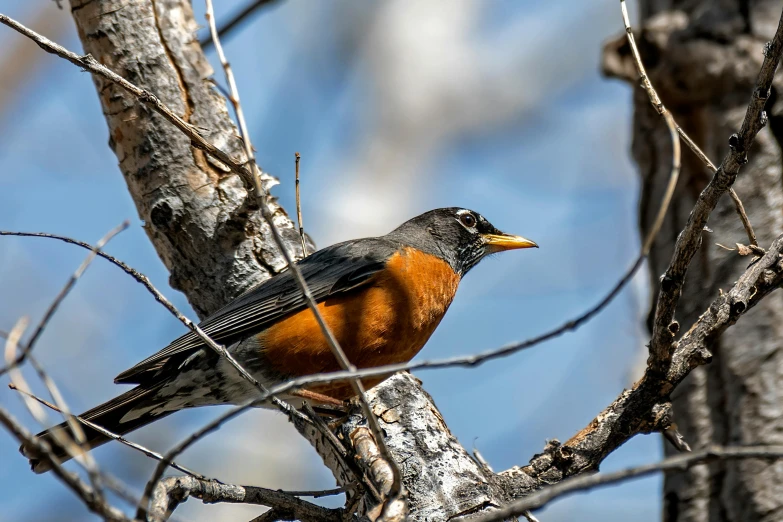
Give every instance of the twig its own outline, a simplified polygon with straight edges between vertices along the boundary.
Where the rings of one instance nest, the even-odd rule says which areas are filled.
[[[92,247],[90,253],[72,275],[47,309],[43,317],[30,338],[16,358],[5,367],[0,369],[0,377],[9,370],[9,369],[22,363],[32,350],[36,342],[45,329],[49,322],[61,303],[93,260],[103,246],[115,236],[129,227],[129,222],[127,220],[109,232]]]
[[[32,40],[45,51],[56,55],[74,64],[118,85],[131,94],[140,102],[158,113],[188,136],[193,146],[203,150],[224,164],[232,171],[239,175],[248,186],[253,186],[255,182],[253,172],[244,165],[235,160],[230,156],[202,137],[196,127],[186,122],[163,103],[152,93],[135,85],[104,66],[89,54],[80,56],[55,43],[7,16],[0,13],[0,23],[8,26]]]
[[[733,201],[736,209],[741,218],[742,223],[748,237],[750,245],[758,247],[759,245],[754,231],[741,200],[733,188],[729,188],[729,194]]]
[[[380,366],[371,368],[360,369],[355,372],[341,371],[315,374],[290,380],[270,388],[268,394],[262,394],[258,400],[262,401],[274,395],[279,395],[297,388],[313,384],[325,384],[345,381],[354,376],[362,379],[387,375],[402,371],[437,369],[455,367],[473,367],[498,358],[508,356],[559,336],[569,331],[575,330],[591,318],[609,303],[630,279],[644,260],[638,257],[634,264],[609,293],[598,303],[579,316],[548,332],[526,340],[508,344],[499,348],[476,354],[398,364]],[[99,251],[98,255],[121,269],[140,283],[171,313],[187,326],[191,324],[151,283],[148,278],[118,259]],[[92,247],[87,243],[63,236],[37,232],[22,232],[0,231],[1,235],[55,239],[90,250]],[[229,419],[258,404],[255,399],[235,407],[226,413]]]
[[[307,249],[302,218],[300,194],[300,162],[301,156],[299,152],[295,152],[295,195],[297,219],[302,247],[302,253],[303,257],[307,257],[308,254]]]
[[[225,23],[221,25],[217,32],[218,36],[221,38],[229,34],[231,31],[248,18],[260,7],[273,3],[276,0],[254,0]],[[205,50],[215,43],[211,34],[198,41],[200,45]]]
[[[664,118],[669,115],[679,136],[714,175],[718,170],[708,157],[676,122],[661,101],[648,76],[635,41],[628,14],[624,0],[621,0],[621,11],[626,33],[626,37],[632,52],[633,60],[641,81],[641,86],[647,93],[651,103],[656,112]],[[733,188],[729,188],[729,193],[735,205],[736,210],[747,233],[751,245],[759,246],[752,226],[741,201]],[[671,125],[667,120],[667,125]]]
[[[57,55],[76,65],[119,85],[142,103],[149,106],[182,131],[190,138],[193,145],[203,150],[225,164],[231,170],[238,174],[248,187],[252,187],[261,209],[261,213],[270,228],[275,242],[283,255],[322,331],[341,366],[346,370],[351,371],[356,369],[348,360],[326,325],[308,288],[299,270],[287,249],[268,209],[263,181],[264,176],[253,160],[252,151],[249,140],[245,140],[245,147],[252,170],[236,162],[228,155],[203,138],[194,127],[183,120],[157,98],[154,94],[131,83],[99,63],[90,55],[80,56],[58,45],[5,15],[0,14],[0,22],[10,27],[36,42],[43,50]],[[368,404],[362,383],[352,379],[351,384],[360,401],[374,436],[378,439],[379,447],[385,458],[389,459],[395,475],[394,487],[390,493],[394,498],[401,492],[401,475],[384,441],[380,427]],[[195,325],[192,329],[215,351],[226,358],[239,372],[243,377],[259,388],[260,384],[241,367],[225,349],[212,341]],[[248,138],[245,132],[243,137]]]
[[[0,231],[0,235],[7,235],[55,238],[69,243],[78,245],[91,250],[91,256],[100,255],[121,268],[141,283],[155,296],[156,300],[162,304],[176,317],[200,337],[203,342],[223,357],[247,380],[257,388],[263,396],[265,400],[270,399],[287,414],[291,415],[293,410],[290,406],[275,398],[273,394],[268,394],[263,386],[245,370],[223,346],[216,343],[198,326],[176,309],[152,284],[148,278],[113,257],[102,253],[98,250],[100,246],[92,247],[85,243],[61,236],[39,233],[27,233]],[[155,470],[160,469],[160,475],[165,469],[165,465],[171,464],[163,458],[161,465]],[[147,493],[140,501],[145,502],[154,484],[148,484]],[[20,357],[13,363],[18,365]],[[160,478],[159,474],[156,479]]]
[[[66,471],[52,454],[51,449],[46,443],[36,438],[30,433],[4,408],[0,407],[0,422],[20,443],[32,447],[41,455],[41,459],[47,462],[51,467],[53,473],[82,500],[89,510],[109,521],[125,522],[131,521],[121,512],[101,499],[92,488],[79,479],[76,474]]]
[[[66,402],[55,383],[31,354],[36,341],[43,332],[62,302],[95,258],[100,249],[118,234],[128,228],[130,222],[126,220],[121,224],[108,232],[91,250],[88,255],[68,280],[60,292],[53,300],[33,334],[20,354],[12,361],[12,355],[16,350],[16,344],[10,344],[6,352],[8,364],[7,368],[12,372],[12,380],[26,386],[21,372],[15,371],[19,364],[27,358],[31,364],[52,398],[59,408],[74,437],[73,442],[65,432],[53,433],[54,440],[71,455],[82,454],[83,464],[87,472],[96,494],[100,500],[104,501],[103,481],[96,462],[90,453],[84,452],[83,448],[86,443],[86,437],[80,425],[73,419]],[[30,401],[24,401],[32,414],[36,414],[36,420],[45,425],[47,416],[43,410],[38,408],[30,408]]]
[[[250,180],[250,186],[254,187],[263,218],[267,223],[277,246],[284,258],[308,306],[314,315],[321,331],[328,343],[332,352],[343,370],[356,372],[356,368],[349,360],[322,316],[306,282],[280,234],[269,211],[266,199],[266,194],[261,182],[261,172],[256,163],[252,145],[245,123],[238,92],[232,71],[223,52],[215,25],[211,0],[205,0],[207,7],[207,18],[214,43],[224,69],[231,96],[230,100],[235,108],[248,161],[255,175]],[[388,493],[395,501],[402,493],[401,473],[385,442],[382,430],[368,402],[363,384],[359,379],[349,379],[353,391],[358,397],[365,416],[382,455],[388,461],[393,473],[394,479]]]
[[[277,492],[285,494],[290,496],[320,498],[328,496],[332,496],[342,494],[346,492],[347,487],[338,487],[336,488],[322,490],[298,491],[276,490]]]
[[[160,480],[166,468],[170,465],[174,458],[190,446],[202,438],[207,434],[221,427],[223,423],[242,413],[252,406],[257,406],[264,403],[268,397],[274,396],[274,392],[264,391],[261,398],[245,403],[247,407],[243,408],[232,408],[228,413],[221,416],[218,422],[213,421],[192,433],[186,438],[177,444],[162,457],[146,485],[142,496],[142,500],[139,504],[135,518],[143,520],[148,510],[147,504],[151,498],[157,484]],[[300,418],[304,418],[304,416],[292,409],[289,415],[296,415]]]
[[[328,509],[281,492],[259,487],[234,485],[202,480],[191,477],[170,477],[159,482],[152,497],[149,513],[149,520],[156,522],[166,521],[166,515],[175,509],[177,505],[191,496],[201,499],[205,503],[214,503],[219,502],[253,504],[267,506],[285,513],[293,519],[309,522],[341,522],[343,515],[343,509]]]
[[[773,77],[783,50],[783,17],[773,39],[765,48],[765,57],[758,76],[755,88],[739,133],[732,135],[729,141],[731,149],[709,183],[699,196],[684,228],[677,240],[671,262],[664,275],[659,290],[650,346],[650,357],[653,371],[665,372],[671,360],[673,334],[670,328],[681,293],[686,273],[692,259],[701,244],[703,228],[721,196],[730,189],[742,165],[747,162],[747,153],[756,135],[766,122],[762,115],[764,106],[768,98]],[[642,83],[657,111],[662,114],[665,109],[656,94],[643,67],[635,42],[624,0],[621,0],[621,10],[627,36]]]
[[[242,108],[238,91],[232,69],[224,54],[218,31],[216,27],[212,0],[206,0],[206,11],[205,16],[210,29],[211,39],[214,45],[224,71],[229,90],[229,94],[228,99],[232,104],[236,114],[242,141],[248,161],[254,174],[258,177],[259,173],[255,167],[255,156]]]
[[[108,430],[101,426],[79,416],[72,416],[77,420],[88,427],[97,431],[103,435],[127,446],[155,460],[160,461],[164,458],[162,455],[139,444],[128,440],[121,436]],[[9,388],[27,396],[34,400],[51,409],[58,412],[63,412],[59,407],[25,390],[21,389],[13,383],[9,383]],[[172,461],[169,466],[195,478],[203,480],[209,480],[207,477],[178,464]],[[139,499],[133,500],[136,504]]]
[[[541,508],[557,498],[574,493],[664,471],[687,469],[697,465],[717,460],[758,458],[773,459],[783,458],[783,446],[768,446],[724,447],[716,446],[701,451],[677,455],[658,462],[609,473],[603,473],[573,477],[544,488],[487,515],[473,519],[477,522],[492,522],[499,521],[522,514],[526,511]]]

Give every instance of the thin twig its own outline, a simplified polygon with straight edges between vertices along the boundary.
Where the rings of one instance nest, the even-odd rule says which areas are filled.
[[[218,36],[222,38],[227,35],[243,22],[245,21],[260,7],[273,3],[276,0],[252,0],[246,7],[241,10],[229,20],[225,23],[221,25],[217,32]],[[214,42],[211,33],[199,41],[200,46],[205,50],[211,46]]]
[[[641,477],[668,470],[683,470],[698,465],[718,460],[760,458],[767,459],[783,459],[783,446],[752,446],[724,447],[716,446],[701,451],[681,454],[653,463],[609,473],[602,473],[576,476],[544,488],[487,515],[473,519],[477,522],[496,522],[520,515],[526,511],[541,508],[553,500],[566,495],[620,482],[633,478]]]
[[[286,392],[312,384],[325,384],[348,381],[353,375],[362,379],[372,377],[387,376],[400,371],[436,369],[455,367],[474,367],[495,359],[512,355],[518,352],[532,347],[578,328],[588,321],[609,303],[632,277],[643,261],[640,256],[608,294],[595,305],[580,315],[566,322],[559,327],[529,339],[512,343],[477,354],[380,366],[362,369],[352,372],[343,371],[320,373],[296,378],[269,388],[269,393],[235,407],[241,411],[227,414],[230,418],[256,405],[257,400],[264,401],[274,395],[280,395]],[[171,313],[192,330],[191,324],[152,284],[147,277],[116,258],[103,252],[97,254],[121,269],[141,284]],[[75,239],[48,233],[30,232],[0,231],[0,235],[54,239],[88,249],[92,248],[89,244]]]
[[[237,88],[231,68],[224,54],[214,20],[212,0],[206,0],[207,19],[218,56],[224,69],[230,93],[230,100],[235,108],[248,161],[255,175],[251,179],[262,215],[271,230],[274,241],[282,254],[302,293],[308,306],[314,315],[321,331],[328,343],[332,352],[343,370],[356,371],[356,367],[349,361],[344,351],[322,316],[306,282],[280,234],[269,211],[266,193],[261,182],[261,172],[256,163],[252,145],[245,123]],[[353,391],[358,397],[363,411],[383,458],[389,461],[394,478],[389,494],[394,500],[402,493],[401,473],[385,442],[383,434],[377,419],[369,404],[363,384],[359,379],[350,379]]]
[[[50,447],[46,443],[35,437],[30,433],[4,408],[0,407],[0,423],[22,444],[34,448],[37,453],[41,455],[41,459],[50,465],[53,473],[82,500],[90,511],[99,515],[108,521],[119,522],[131,522],[122,512],[102,500],[92,488],[79,479],[77,475],[65,470],[57,459],[53,457]]]
[[[188,136],[193,146],[203,150],[224,164],[232,171],[239,175],[248,186],[252,186],[256,183],[254,173],[243,164],[237,161],[201,136],[197,128],[186,122],[167,106],[156,96],[152,93],[135,85],[101,64],[89,54],[81,56],[66,49],[5,15],[0,14],[0,23],[8,26],[32,40],[45,51],[56,55],[111,82],[120,86],[140,102],[158,113]]]
[[[164,458],[162,455],[139,444],[128,440],[121,436],[108,430],[101,426],[79,416],[72,416],[77,420],[88,427],[99,432],[103,435],[129,447],[155,460],[160,461]],[[9,388],[27,396],[45,406],[55,411],[62,413],[62,410],[57,406],[25,390],[20,388],[13,383],[9,383]],[[203,480],[209,480],[209,478],[172,461],[169,466],[195,478]],[[133,502],[138,502],[138,498]]]
[[[296,211],[300,237],[302,246],[302,253],[303,257],[307,257],[308,253],[306,243],[301,209],[300,190],[300,162],[301,156],[299,152],[295,152],[295,189]]]
[[[729,188],[729,194],[733,201],[736,209],[741,218],[742,223],[749,240],[749,244],[758,247],[759,245],[754,231],[741,200],[733,188]]]
[[[320,498],[328,496],[332,496],[342,494],[346,492],[347,487],[338,487],[336,488],[321,490],[299,491],[276,490],[279,492],[290,496],[305,497]]]
[[[641,81],[641,85],[647,93],[653,107],[659,115],[664,116],[670,113],[662,103],[647,74],[634,37],[625,3],[621,0],[621,11],[627,39],[632,52],[633,60]],[[759,246],[752,226],[739,197],[733,188],[729,188],[729,193],[735,205],[736,210],[746,231],[750,244]],[[708,157],[678,124],[674,122],[676,130],[682,140],[710,170],[714,175],[717,169]]]
[[[261,213],[270,228],[274,240],[284,257],[321,329],[337,359],[343,368],[350,371],[354,369],[326,325],[308,288],[300,272],[287,249],[269,211],[263,182],[264,176],[253,160],[252,149],[249,140],[245,140],[245,147],[252,170],[236,162],[228,155],[203,138],[194,127],[183,120],[157,98],[154,94],[131,83],[99,63],[90,55],[80,56],[60,46],[5,15],[0,14],[0,22],[10,27],[36,42],[42,49],[59,56],[74,64],[117,84],[180,129],[190,138],[193,145],[203,150],[225,164],[231,170],[238,174],[248,187],[252,187],[261,209]],[[363,386],[360,381],[350,380],[354,392],[358,395],[365,415],[384,457],[390,460],[390,464],[394,470],[395,480],[391,496],[396,497],[401,490],[401,475],[382,437],[382,431],[367,401]],[[194,330],[213,350],[225,357],[239,372],[245,378],[259,388],[260,384],[241,367],[225,349],[212,341],[194,325]]]
[[[672,259],[662,279],[658,295],[650,351],[652,370],[663,373],[670,363],[672,354],[671,348],[674,335],[671,328],[687,270],[702,241],[702,230],[721,196],[730,189],[742,165],[747,162],[747,153],[756,135],[766,122],[762,115],[763,109],[769,96],[772,80],[783,50],[783,17],[773,39],[765,48],[765,57],[739,133],[732,136],[729,142],[731,149],[698,199],[682,232],[678,237]],[[625,2],[621,0],[621,12],[627,36],[642,85],[648,93],[651,102],[659,114],[667,112],[653,88],[644,68],[632,31]],[[707,157],[701,152],[700,158]]]
[[[50,305],[28,341],[14,360],[5,367],[0,369],[0,376],[7,372],[10,368],[21,364],[32,350],[36,342],[47,326],[49,321],[57,310],[59,306],[94,259],[102,247],[116,235],[128,228],[130,222],[126,220],[121,224],[107,233],[94,247],[91,247],[91,252],[72,275]]]

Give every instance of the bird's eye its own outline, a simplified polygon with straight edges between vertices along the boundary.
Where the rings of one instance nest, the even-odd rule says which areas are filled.
[[[465,227],[472,228],[476,225],[476,219],[474,215],[469,213],[466,213],[461,215],[459,219],[460,221]]]

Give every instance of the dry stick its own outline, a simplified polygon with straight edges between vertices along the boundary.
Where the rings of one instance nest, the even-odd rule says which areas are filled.
[[[130,522],[130,519],[121,512],[98,497],[92,488],[79,479],[77,475],[64,469],[58,460],[53,457],[50,446],[35,437],[30,433],[4,408],[0,407],[0,423],[21,443],[34,448],[36,452],[40,454],[42,459],[50,465],[53,473],[65,483],[75,494],[81,498],[89,510],[101,516],[104,520],[120,522]]]
[[[134,504],[138,501],[128,490],[127,486],[113,476],[100,472],[95,461],[91,459],[75,460],[86,469],[93,485],[96,503],[106,504],[106,500],[102,490],[104,484],[117,493],[121,498]],[[19,340],[28,323],[27,318],[23,316],[9,334],[5,350],[8,358],[13,360],[13,355],[17,349]],[[41,375],[45,385],[55,395],[59,397],[59,393],[52,382],[37,362],[33,354],[28,354],[28,361],[35,366],[36,371]],[[81,453],[81,448],[75,444],[67,435],[62,434],[61,438],[55,437],[55,441],[69,452],[72,457]],[[31,415],[41,424],[46,424],[46,414],[35,402],[25,400],[24,403]],[[20,383],[23,388],[28,386],[18,367],[14,367],[10,372],[11,378]],[[8,386],[34,398],[34,396],[20,388],[12,381]],[[51,449],[48,445],[44,451],[49,451],[48,458],[53,459]]]
[[[35,371],[47,389],[51,397],[61,410],[74,438],[73,442],[69,435],[61,431],[53,433],[54,440],[70,454],[75,456],[83,453],[83,464],[88,473],[96,494],[102,499],[104,495],[102,485],[103,481],[96,462],[92,456],[82,450],[87,441],[80,424],[74,421],[63,397],[53,380],[51,380],[42,367],[32,356],[32,351],[36,342],[39,338],[65,298],[95,258],[98,251],[114,237],[121,232],[128,228],[130,222],[126,221],[108,232],[91,250],[88,255],[72,275],[52,302],[29,340],[20,354],[14,360],[13,355],[16,351],[16,343],[8,343],[6,354],[9,362],[7,367],[12,373],[12,379],[26,386],[22,373],[16,370],[21,362],[28,358]],[[45,425],[47,417],[45,411],[39,408],[29,408],[32,414],[37,414],[36,419]],[[30,407],[29,401],[25,400],[25,404]]]
[[[322,497],[338,495],[346,492],[347,487],[339,487],[335,488],[323,490],[303,491],[298,491],[276,490],[277,492],[292,496],[305,497],[322,498]]]
[[[633,59],[642,87],[648,94],[651,104],[658,114],[664,117],[670,113],[662,103],[647,74],[634,38],[628,14],[624,0],[621,0],[621,11],[627,39],[632,52]],[[750,244],[758,247],[758,242],[749,219],[745,211],[744,206],[733,188],[729,188],[729,193],[734,203],[735,207],[748,236]],[[676,122],[674,124],[677,132],[686,144],[707,167],[715,174],[717,169],[707,156]]]
[[[307,257],[308,254],[307,249],[304,231],[301,209],[300,190],[300,162],[301,156],[299,152],[295,152],[295,189],[296,209],[297,219],[302,247],[302,251],[303,257]]]
[[[99,469],[91,454],[82,450],[80,446],[84,444],[84,437],[81,428],[75,430],[70,426],[76,438],[76,445],[68,435],[61,433],[53,434],[55,441],[69,452],[70,456],[87,471],[97,495],[102,496],[102,486],[104,485],[113,491],[121,498],[132,505],[137,505],[139,497],[130,492],[130,488],[119,479],[106,472]],[[44,370],[33,354],[28,354],[28,361],[34,368],[52,397],[64,407],[61,408],[42,399],[25,390],[18,388],[13,382],[9,383],[9,387],[62,414],[69,421],[75,418],[67,409],[62,409],[67,406],[54,382]],[[92,425],[100,431],[106,431],[96,425]],[[41,418],[39,422],[45,420]],[[88,425],[92,423],[84,422]]]
[[[217,32],[220,38],[225,36],[251,15],[260,7],[274,2],[276,0],[254,0],[227,22],[221,25]],[[213,44],[213,38],[209,35],[199,41],[200,46],[205,49],[206,49]]]
[[[58,431],[54,436],[55,442],[64,449],[71,457],[80,457],[75,460],[86,470],[93,485],[95,495],[100,502],[105,502],[105,496],[102,489],[102,480],[95,461],[89,457],[81,457],[81,446],[68,435]],[[18,342],[28,323],[27,317],[22,317],[13,328],[7,340],[5,348],[5,358],[11,364],[17,352]],[[46,412],[39,404],[23,396],[23,403],[36,421],[44,427],[49,424]],[[9,376],[14,386],[27,390],[29,386],[18,365],[10,365]],[[41,367],[37,364],[31,352],[27,357],[27,361],[33,364],[39,375],[43,375],[44,382],[48,388],[51,384]],[[82,441],[84,440],[82,432]]]
[[[269,388],[269,393],[261,395],[259,399],[254,399],[236,407],[244,411],[260,401],[309,384],[325,384],[345,381],[354,376],[362,378],[390,375],[399,371],[456,367],[472,367],[497,358],[508,356],[556,337],[579,327],[607,305],[630,279],[643,260],[637,258],[634,264],[609,293],[598,303],[579,316],[550,331],[527,340],[508,344],[496,349],[473,355],[459,356],[448,358],[380,366],[366,369],[360,369],[355,372],[342,371],[316,374],[296,378]],[[118,267],[145,287],[153,296],[160,303],[176,317],[193,330],[192,323],[179,312],[151,283],[147,277],[118,259],[102,251],[97,254]],[[48,233],[32,232],[0,231],[0,235],[54,239],[88,249],[93,248],[89,244],[75,239]],[[229,414],[229,418],[237,414]]]
[[[608,485],[669,470],[683,470],[701,464],[717,460],[758,458],[767,459],[783,459],[783,446],[731,446],[727,447],[715,446],[701,451],[673,456],[659,462],[621,470],[614,472],[578,476],[566,479],[514,502],[505,507],[473,520],[477,522],[496,522],[520,515],[525,511],[540,508],[557,498],[577,492],[586,491],[596,487]]]
[[[239,175],[248,186],[254,186],[254,173],[244,165],[239,163],[200,135],[196,127],[186,122],[178,116],[152,93],[135,85],[101,64],[89,54],[80,56],[55,43],[7,16],[0,13],[0,23],[8,26],[32,40],[45,51],[56,55],[111,82],[115,83],[128,92],[141,103],[152,109],[178,128],[190,138],[193,146],[204,151],[224,164],[232,171]]]
[[[659,373],[665,372],[671,361],[673,333],[669,326],[673,324],[675,310],[679,300],[687,270],[693,257],[701,245],[703,228],[721,196],[731,188],[742,165],[747,162],[747,152],[755,137],[767,120],[761,116],[769,95],[772,81],[783,50],[783,18],[781,18],[773,40],[765,48],[765,56],[739,134],[732,135],[729,141],[730,150],[711,180],[699,196],[684,228],[677,240],[672,258],[660,284],[650,346],[650,364],[653,371]],[[641,64],[631,29],[625,2],[621,0],[622,17],[637,67]],[[642,66],[639,73],[654,106],[663,107],[654,91]]]
[[[74,416],[74,418],[83,424],[105,436],[123,444],[155,460],[159,461],[163,459],[162,455],[139,444],[128,440],[123,437],[79,416]],[[57,406],[27,391],[20,388],[13,383],[9,383],[9,388],[27,396],[47,407],[62,414],[62,410]],[[178,464],[172,461],[169,466],[186,474],[202,480],[210,480],[209,478]],[[138,502],[137,498],[134,503]]]
[[[0,377],[9,370],[9,369],[22,363],[33,348],[36,342],[45,329],[49,322],[61,303],[93,260],[103,246],[115,236],[119,233],[127,229],[130,222],[126,220],[108,233],[93,247],[91,247],[91,252],[72,275],[60,292],[51,303],[34,332],[17,357],[10,363],[6,367],[0,368]]]
[[[249,185],[254,188],[262,216],[270,228],[274,241],[284,257],[303,295],[334,355],[343,370],[355,371],[356,367],[351,363],[323,318],[302,274],[287,248],[269,212],[266,193],[261,182],[261,172],[256,163],[251,141],[245,122],[238,91],[231,68],[224,54],[214,20],[212,0],[206,0],[207,19],[214,44],[225,73],[230,92],[230,99],[235,109],[248,161],[255,175],[251,177]],[[361,381],[353,378],[350,382],[354,392],[358,397],[363,411],[383,458],[388,461],[393,473],[394,479],[389,495],[395,500],[401,492],[401,473],[383,438],[383,433],[366,396],[366,392]]]
[[[175,509],[179,503],[184,502],[190,496],[196,497],[207,503],[223,502],[262,505],[288,513],[292,517],[288,520],[296,519],[305,522],[339,522],[343,520],[344,510],[326,508],[274,490],[249,486],[244,486],[199,480],[192,477],[170,477],[161,481],[156,488],[150,508],[150,518],[155,521],[166,520],[166,515]]]

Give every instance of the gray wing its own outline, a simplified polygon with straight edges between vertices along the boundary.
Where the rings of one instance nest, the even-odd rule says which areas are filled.
[[[242,295],[204,320],[199,326],[213,341],[226,346],[263,330],[283,317],[303,310],[307,304],[290,270],[285,270]],[[383,269],[387,261],[402,245],[378,238],[368,238],[338,244],[321,250],[297,263],[304,278],[315,300],[319,303],[330,296],[351,291],[367,283],[373,275]],[[198,335],[191,331],[177,339],[165,348],[115,377],[115,383],[142,383],[172,361],[182,361],[206,345]]]

